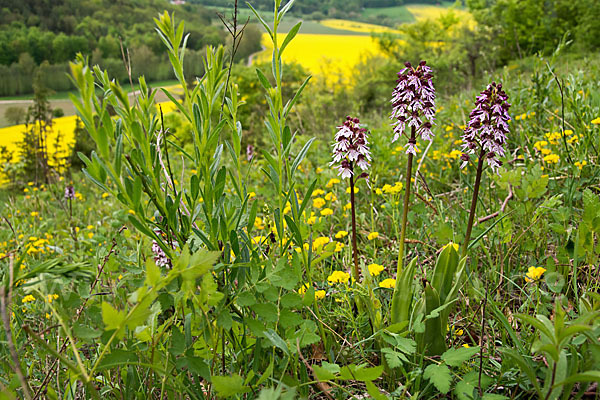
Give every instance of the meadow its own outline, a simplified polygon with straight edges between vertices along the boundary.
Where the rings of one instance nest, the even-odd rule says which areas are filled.
[[[270,31],[286,19],[285,8],[264,25],[272,54],[247,72],[242,65],[230,71],[226,47],[206,47],[204,76],[191,81],[184,71],[185,26],[167,11],[154,21],[179,84],[151,89],[142,76],[134,82],[138,96],[80,54],[69,65],[78,92],[69,97],[94,150],[80,154],[83,170],[42,165],[35,151],[36,179],[17,179],[0,192],[0,342],[0,394],[1,398],[96,399],[321,399],[598,399],[600,375],[600,195],[598,157],[600,138],[600,54],[565,53],[560,47],[549,56],[529,55],[481,75],[459,90],[450,90],[439,77],[443,65],[422,61],[363,70],[352,68],[362,48],[370,50],[369,24],[326,20],[327,29],[358,30],[357,35],[324,35]],[[296,79],[294,59],[318,75],[324,53],[332,65],[322,74],[354,73],[356,87],[325,85],[319,76]],[[54,118],[53,128],[66,134],[75,117]],[[325,129],[314,128],[312,119],[325,121]],[[3,129],[16,136],[23,126]],[[383,106],[366,109],[364,99]]]

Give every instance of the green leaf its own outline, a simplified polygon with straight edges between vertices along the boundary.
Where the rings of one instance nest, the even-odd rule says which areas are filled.
[[[159,268],[152,257],[149,257],[146,261],[146,282],[149,286],[154,287],[159,281],[161,276],[161,272]]]
[[[584,382],[600,382],[600,370],[591,370],[572,375],[560,382],[555,384],[553,387],[558,387],[562,386],[566,384],[574,384]]]
[[[125,311],[121,310],[117,310],[110,304],[106,302],[102,302],[102,318],[106,328],[106,330],[111,330],[118,329],[124,323],[126,316]]]
[[[119,349],[115,349],[109,354],[104,357],[98,365],[97,370],[108,369],[123,365],[126,365],[131,363],[135,363],[139,361],[138,357],[134,351],[128,351]]]
[[[340,372],[340,378],[348,380],[356,380],[364,382],[374,380],[378,378],[382,374],[383,370],[383,366],[371,367],[366,367],[366,364],[358,366],[352,364],[343,367]]]
[[[402,366],[404,362],[410,362],[403,353],[395,351],[390,348],[385,348],[381,350],[384,355],[387,362],[390,368],[397,368]]]
[[[241,292],[236,299],[236,303],[240,306],[244,307],[245,306],[251,306],[257,303],[255,296],[250,292]]]
[[[290,29],[283,42],[281,46],[279,51],[280,55],[282,55],[286,47],[297,34],[302,24],[302,21],[300,21]]]
[[[425,369],[424,374],[424,378],[428,379],[436,388],[436,389],[443,394],[445,394],[449,392],[452,379],[452,376],[449,368],[442,364],[431,364]]]
[[[102,331],[94,329],[88,326],[80,324],[76,324],[73,328],[73,332],[74,336],[85,341],[90,341],[99,337],[102,335]]]
[[[287,355],[289,355],[289,349],[286,342],[272,329],[269,329],[264,332],[264,336],[275,346],[281,350]]]
[[[478,346],[466,348],[464,347],[456,348],[452,348],[443,353],[441,357],[446,364],[450,366],[457,367],[466,361],[470,359],[476,354],[478,353],[480,349]]]
[[[258,380],[256,384],[256,386],[258,386],[265,382],[268,378],[272,375],[274,366],[274,358],[271,358],[270,364],[269,365],[265,371]]]
[[[324,361],[321,366],[315,365],[312,366],[316,376],[319,381],[328,381],[336,379],[336,378],[340,371],[340,367],[336,364],[331,364]]]
[[[367,391],[372,398],[376,400],[387,400],[388,398],[386,395],[382,394],[378,388],[370,381],[366,381],[365,383],[367,390]]]
[[[212,376],[212,386],[214,390],[215,390],[219,397],[226,398],[239,394],[245,393],[251,390],[244,385],[242,377],[237,374],[232,375],[234,376]]]
[[[307,141],[301,150],[296,157],[292,165],[291,171],[292,175],[293,175],[299,165],[305,157],[309,149],[313,142],[314,142],[315,138],[311,138],[311,139]]]

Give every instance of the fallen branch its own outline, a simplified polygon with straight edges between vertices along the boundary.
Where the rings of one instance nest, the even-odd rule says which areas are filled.
[[[477,224],[480,224],[484,222],[494,218],[498,216],[505,211],[506,207],[507,207],[508,203],[513,197],[512,185],[509,184],[508,189],[509,192],[507,196],[504,200],[499,210],[493,213],[478,219]]]
[[[296,338],[296,342],[298,354],[300,358],[306,367],[317,382],[316,385],[325,395],[329,399],[334,400],[334,397],[330,394],[331,386],[319,380],[312,367],[307,361],[304,357],[301,351],[299,343],[299,338]]]

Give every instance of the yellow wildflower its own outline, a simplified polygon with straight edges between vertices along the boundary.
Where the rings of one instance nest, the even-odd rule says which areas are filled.
[[[359,192],[359,188],[358,187],[354,187],[354,192],[355,194]],[[350,194],[350,188],[348,188],[350,187],[346,188],[346,193],[349,194]]]
[[[335,252],[339,252],[343,250],[344,247],[345,249],[345,244],[340,242],[336,242],[336,246],[334,250]]]
[[[326,188],[330,188],[333,187],[334,184],[336,184],[340,183],[340,180],[336,178],[331,178],[326,185]]]
[[[392,278],[389,278],[384,280],[379,283],[379,286],[383,288],[394,288],[395,286],[396,280]]]
[[[546,270],[545,268],[541,267],[535,267],[531,266],[531,268],[530,266],[526,275],[526,281],[529,282],[536,281],[540,279]]]
[[[346,231],[340,230],[342,231],[338,231],[335,235],[335,238],[338,239],[344,238],[344,237],[348,235],[348,232]]]
[[[313,242],[313,249],[317,249],[323,246],[328,243],[329,243],[330,239],[327,237],[317,237]]]
[[[35,301],[35,297],[34,296],[29,294],[24,297],[23,296],[22,303],[32,302]]]
[[[349,274],[343,271],[335,271],[327,278],[329,285],[334,285],[332,284],[339,283],[348,284],[350,278]]]
[[[586,164],[587,166],[587,161],[584,160],[580,162],[578,161],[577,160],[574,164],[579,170],[583,170],[582,169]]]
[[[109,197],[109,193],[106,193],[106,192],[102,194],[101,197],[103,199],[107,199],[105,198]]]
[[[262,218],[261,217],[257,217],[256,216],[253,227],[259,230],[265,229],[264,228],[265,226]]]
[[[370,233],[369,233],[368,237],[367,237],[369,241],[371,241],[379,237],[379,233],[377,232],[372,232]]]
[[[306,283],[298,289],[298,293],[302,295],[306,293],[306,291],[309,287],[309,285],[310,284]]]
[[[385,268],[381,265],[374,263],[367,265],[368,272],[369,270],[370,275],[374,276],[378,276],[384,269]]]
[[[326,208],[324,209],[319,213],[323,216],[329,216],[333,214],[333,210],[329,208]]]
[[[590,122],[595,125],[600,125],[600,117],[594,119]]]
[[[558,163],[558,162],[560,159],[560,157],[556,154],[549,154],[543,158],[544,161],[550,163]]]
[[[325,196],[325,200],[330,201],[332,202],[337,200],[337,198],[333,192],[330,192]]]
[[[314,190],[311,196],[313,197],[317,197],[325,194],[325,191],[321,189],[318,189]]]
[[[326,291],[324,290],[319,290],[315,292],[315,296],[316,300],[320,300],[326,297]]]
[[[323,198],[319,197],[313,199],[313,207],[317,208],[318,209],[322,207],[326,204],[326,202]]]

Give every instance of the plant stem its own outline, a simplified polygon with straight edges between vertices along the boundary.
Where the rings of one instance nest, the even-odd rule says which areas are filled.
[[[412,171],[413,155],[412,153],[408,153],[407,169],[406,174],[405,193],[403,207],[403,214],[401,227],[401,231],[398,255],[397,268],[397,277],[400,276],[403,266],[404,253],[404,249],[406,233],[406,229],[408,213],[408,207],[410,198],[411,186],[411,179]],[[415,127],[411,127],[411,133],[410,142],[414,142],[416,137],[416,131]]]
[[[352,230],[352,237],[353,257],[354,261],[353,276],[358,283],[359,277],[358,250],[357,247],[357,234],[355,210],[354,175],[352,174],[350,177],[350,188],[351,208]],[[351,163],[351,170],[353,170],[353,167]]]
[[[469,217],[465,239],[463,244],[462,253],[463,258],[467,255],[470,238],[474,221],[475,214],[480,184],[483,166],[483,162],[485,154],[485,150],[481,149],[479,156],[475,183],[474,186],[473,195],[471,204]]]

